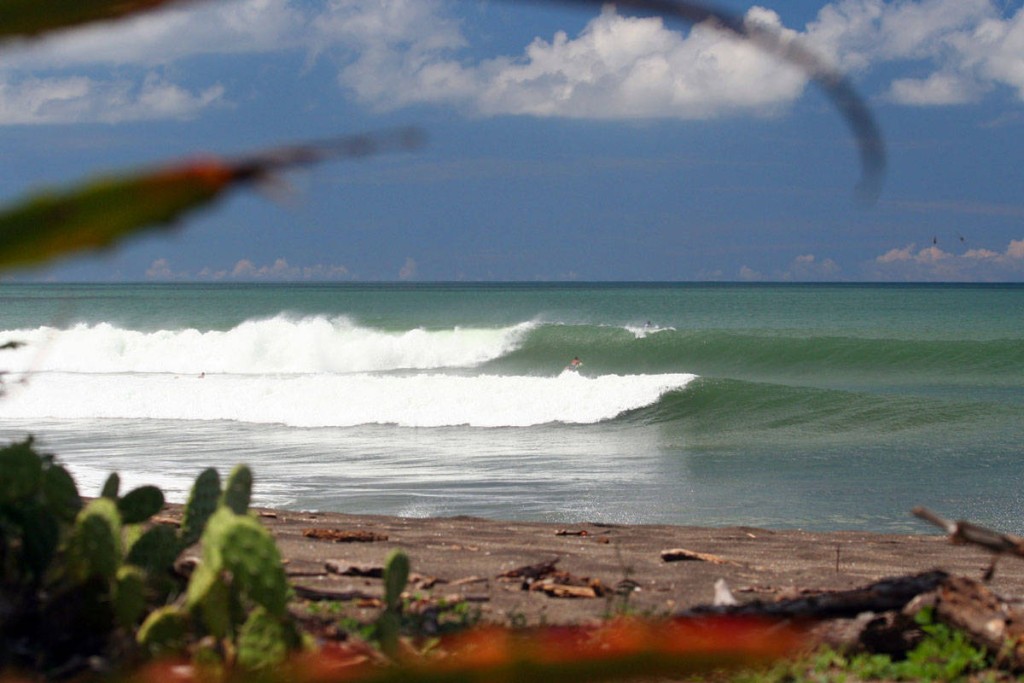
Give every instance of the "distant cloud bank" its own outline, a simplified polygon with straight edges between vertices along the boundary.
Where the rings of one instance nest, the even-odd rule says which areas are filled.
[[[247,259],[241,259],[228,269],[218,269],[207,267],[195,272],[174,270],[167,258],[161,258],[154,261],[145,272],[145,279],[157,281],[347,281],[353,279],[347,268],[340,265],[291,266],[284,258],[278,258],[270,265],[257,265]]]
[[[1024,239],[1011,241],[1003,252],[998,252],[982,248],[969,248],[959,253],[947,252],[935,244],[920,248],[913,244],[891,250],[875,258],[865,269],[866,277],[873,280],[924,281],[1018,281],[1024,278]]]

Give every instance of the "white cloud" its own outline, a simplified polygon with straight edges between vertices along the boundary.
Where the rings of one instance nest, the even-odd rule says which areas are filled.
[[[688,36],[667,28],[659,18],[624,18],[609,6],[574,38],[560,31],[549,41],[537,37],[518,58],[499,57],[466,66],[451,55],[465,41],[450,23],[423,20],[405,32],[374,15],[359,14],[354,25],[369,29],[360,37],[367,45],[357,59],[341,73],[340,83],[353,90],[362,101],[387,110],[417,102],[452,102],[484,115],[508,114],[600,119],[671,117],[706,118],[739,111],[771,112],[795,99],[803,90],[808,79],[799,69],[778,61],[753,45],[707,27],[696,26]],[[777,31],[782,27],[775,13],[755,7],[747,18]],[[387,2],[381,12],[406,2]],[[435,27],[429,40],[424,28]]]
[[[739,276],[742,281],[758,281],[764,279],[761,273],[745,265],[742,265],[739,271]]]
[[[811,254],[804,254],[796,257],[785,271],[778,275],[778,279],[785,281],[805,282],[810,281],[833,281],[839,279],[842,269],[832,258],[819,258]]]
[[[188,280],[211,281],[233,280],[246,281],[262,280],[271,281],[326,281],[351,280],[352,276],[346,267],[338,265],[291,266],[284,257],[276,259],[272,264],[259,266],[248,259],[240,259],[229,269],[215,269],[207,266],[194,273],[186,271],[174,271],[167,258],[161,258],[154,261],[145,273],[146,278],[152,280]]]
[[[413,258],[407,257],[404,264],[399,271],[399,280],[410,280],[415,279],[417,272],[417,263]]]
[[[746,42],[701,25],[684,32],[655,18],[628,18],[607,7],[575,36],[560,31],[549,37],[537,37],[518,54],[481,58],[468,56],[471,33],[452,12],[463,4],[429,0],[331,0],[319,4],[295,0],[223,0],[217,3],[189,3],[122,22],[92,26],[6,48],[0,71],[0,123],[115,121],[192,116],[227,96],[217,83],[184,86],[153,75],[167,66],[197,56],[305,50],[311,58],[324,54],[341,60],[339,83],[366,105],[387,110],[422,103],[456,106],[476,115],[519,115],[609,119],[668,117],[690,119],[779,112],[803,93],[808,76]],[[889,63],[912,67],[915,75],[896,74],[885,93],[892,102],[911,105],[959,104],[976,100],[996,86],[1010,87],[1024,101],[1024,7],[1007,17],[992,0],[837,0],[825,6],[802,31],[787,30],[773,11],[754,6],[745,19],[780,33],[783,42],[799,38],[846,70],[865,71]],[[118,76],[97,77],[100,67],[116,67]]]
[[[44,124],[95,121],[107,123],[174,118],[183,119],[194,117],[200,111],[222,100],[224,89],[221,85],[214,85],[202,91],[193,93],[166,81],[155,73],[149,73],[138,86],[130,81],[99,81],[79,76],[32,79],[15,82],[0,80],[0,124]]]
[[[963,104],[975,101],[979,94],[979,86],[973,81],[955,74],[945,73],[934,73],[925,79],[895,79],[889,89],[888,98],[895,103],[913,105],[942,105]]]
[[[1010,241],[1005,250],[1001,252],[980,248],[967,250],[962,253],[947,252],[935,244],[919,249],[912,244],[892,249],[865,265],[864,271],[867,279],[893,281],[1018,281],[1024,278],[1024,239]]]
[[[914,78],[898,77],[890,85],[887,96],[894,102],[911,105],[949,105],[976,101],[993,86],[1002,85],[1017,89],[1019,99],[1024,99],[1024,7],[1005,19],[995,3],[988,0],[908,0],[893,2],[878,0],[840,0],[824,7],[814,22],[807,26],[806,36],[809,43],[845,70],[861,71],[890,62],[912,63],[919,72],[922,65],[932,70],[927,76]]]

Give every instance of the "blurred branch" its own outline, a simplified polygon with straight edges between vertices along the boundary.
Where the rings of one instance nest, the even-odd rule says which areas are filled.
[[[96,21],[115,19],[170,4],[177,0],[3,0],[0,4],[0,40],[21,36],[35,36],[51,31],[73,27]]]
[[[409,129],[342,137],[313,143],[283,147],[237,159],[210,158],[165,166],[146,172],[132,172],[102,178],[62,191],[45,191],[29,197],[0,214],[0,268],[36,264],[70,252],[107,247],[126,236],[148,229],[172,224],[184,214],[213,202],[233,187],[267,179],[280,170],[336,159],[356,159],[391,151],[411,149],[421,144],[423,137],[419,129]]]

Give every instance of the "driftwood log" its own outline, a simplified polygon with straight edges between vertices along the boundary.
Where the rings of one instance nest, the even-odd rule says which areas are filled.
[[[681,612],[680,616],[691,616],[711,614],[745,615],[812,620],[844,618],[852,618],[866,612],[877,613],[900,610],[917,596],[937,590],[950,577],[945,571],[936,570],[915,575],[883,579],[866,587],[849,590],[820,592],[794,598],[771,601],[758,600],[736,605],[713,605],[697,606]]]
[[[951,542],[957,544],[971,544],[979,546],[994,554],[990,565],[984,575],[984,581],[990,581],[994,575],[998,560],[1004,555],[1013,555],[1024,558],[1024,538],[1011,534],[1000,532],[963,520],[951,521],[924,507],[916,507],[911,511],[914,515],[943,529],[948,535]]]
[[[1018,672],[1024,671],[1024,613],[1018,605],[1003,600],[982,583],[965,577],[951,577],[939,588],[935,603],[936,620],[964,631],[977,646],[983,647],[995,655],[999,666]]]

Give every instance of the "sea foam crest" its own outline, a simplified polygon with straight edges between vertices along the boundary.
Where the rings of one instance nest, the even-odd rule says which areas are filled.
[[[3,417],[19,419],[129,419],[224,420],[305,427],[343,427],[368,424],[393,424],[412,427],[468,426],[485,427],[519,427],[558,422],[580,424],[596,423],[654,403],[666,392],[685,387],[695,376],[687,374],[582,376],[569,371],[554,377],[503,376],[495,375],[458,376],[435,373],[393,374],[324,374],[269,377],[235,374],[196,376],[176,376],[165,374],[90,374],[50,372],[33,376],[28,385],[14,389],[4,401]]]
[[[455,328],[444,330],[415,329],[395,332],[361,326],[346,318],[311,317],[298,319],[279,316],[269,319],[247,321],[227,331],[201,331],[194,329],[164,330],[148,332],[125,329],[106,323],[93,325],[79,324],[67,329],[43,328],[0,332],[0,338],[22,341],[26,346],[4,353],[4,368],[12,372],[145,373],[199,374],[204,373],[256,374],[373,372],[409,369],[419,370],[475,366],[503,355],[514,349],[533,326],[530,322],[501,328]]]

